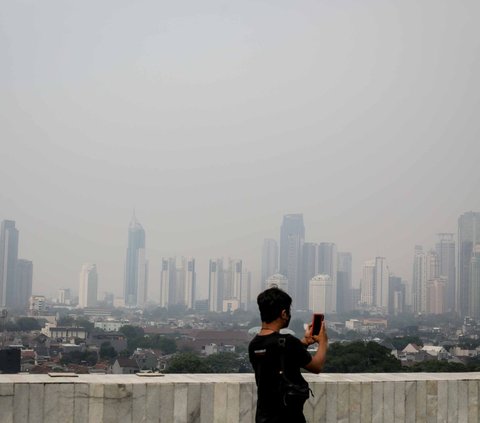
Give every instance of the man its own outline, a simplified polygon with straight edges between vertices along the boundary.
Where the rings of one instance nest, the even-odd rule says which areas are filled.
[[[281,368],[281,357],[283,353],[284,375],[292,384],[308,386],[299,369],[303,368],[318,375],[325,362],[328,345],[328,341],[324,321],[318,336],[312,336],[312,329],[310,324],[302,341],[291,335],[280,335],[280,329],[288,327],[291,317],[290,308],[291,310],[292,299],[287,293],[276,287],[272,287],[259,294],[257,300],[262,322],[262,326],[258,335],[249,344],[249,358],[255,372],[258,396],[257,400],[256,423],[301,423],[306,421],[303,412],[303,403],[297,406],[287,403],[280,387],[282,383]],[[305,348],[318,341],[318,348],[313,357]],[[279,341],[282,337],[284,341]]]

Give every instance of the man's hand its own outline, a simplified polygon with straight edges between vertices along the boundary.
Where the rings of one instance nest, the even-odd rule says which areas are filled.
[[[301,341],[304,345],[308,346],[316,342],[312,336],[312,324],[310,323],[305,331],[304,337]]]

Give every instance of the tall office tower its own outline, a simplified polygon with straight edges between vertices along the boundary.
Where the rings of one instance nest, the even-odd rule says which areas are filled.
[[[298,305],[298,309],[307,310],[309,307],[309,301],[308,303],[310,280],[319,273],[317,270],[317,255],[318,245],[314,243],[304,243],[303,248],[302,258],[303,264],[302,266],[303,276],[301,280],[301,286],[299,290],[300,294],[299,298],[304,301]]]
[[[244,267],[242,269],[242,284],[240,300],[240,305],[242,309],[247,311],[253,308],[255,303],[252,300],[252,287],[251,289],[252,281],[252,275],[250,271]],[[255,298],[256,300],[256,295]]]
[[[422,247],[417,245],[414,251],[413,271],[412,282],[412,288],[413,310],[416,313],[426,313],[426,299],[427,275],[427,270],[426,255]]]
[[[333,307],[333,284],[330,275],[319,274],[312,278],[309,284],[309,310],[315,313],[334,313],[335,311]]]
[[[277,287],[284,291],[288,293],[289,292],[288,281],[288,280],[284,275],[280,274],[275,274],[267,278],[266,283],[266,289],[273,287]]]
[[[438,233],[439,240],[436,244],[436,250],[439,260],[439,276],[446,278],[445,303],[445,311],[451,311],[455,310],[455,300],[456,296],[455,292],[456,284],[455,246],[454,235],[453,233]]]
[[[224,267],[224,284],[223,299],[226,300],[232,300],[232,299],[240,301],[242,286],[242,260],[232,259],[228,259],[228,263],[227,267]]]
[[[389,272],[385,257],[376,257],[375,260],[375,279],[374,277],[376,300],[375,298],[375,303],[377,307],[382,307],[387,313],[389,302]]]
[[[59,289],[57,295],[57,303],[60,304],[70,305],[71,299],[71,293],[70,289],[66,288],[62,289]]]
[[[389,300],[388,313],[390,314],[397,315],[405,311],[405,303],[406,285],[403,283],[401,278],[396,276],[390,275],[389,280]]]
[[[130,223],[128,234],[128,244],[126,257],[124,295],[125,305],[128,307],[142,306],[146,300],[148,271],[145,256],[145,232],[143,228],[136,218],[135,213]]]
[[[278,244],[276,240],[270,239],[264,239],[262,250],[262,261],[261,278],[261,282],[260,289],[263,290],[265,285],[267,278],[277,273],[278,273]]]
[[[300,281],[302,276],[302,252],[305,235],[305,231],[302,214],[288,214],[283,217],[283,221],[281,226],[280,239],[280,257],[279,272],[288,278],[290,294],[292,296],[294,309],[298,309],[300,305],[306,302],[306,298],[301,298],[302,292]]]
[[[195,301],[196,280],[195,259],[183,257],[172,257],[168,258],[162,258],[161,266],[160,289],[160,307],[168,307],[174,305],[182,305],[188,308],[193,308]]]
[[[97,305],[98,285],[98,278],[96,265],[87,263],[83,265],[80,273],[79,282],[79,300],[78,307],[81,308],[90,307],[94,307]]]
[[[446,282],[447,284],[446,278],[442,277],[437,277],[427,281],[427,314],[441,314],[445,312],[445,300]]]
[[[364,264],[362,268],[362,274],[360,292],[360,303],[364,306],[374,306],[376,297],[375,282],[375,260],[367,260]]]
[[[176,278],[177,274],[176,269],[176,257],[170,258],[162,258],[161,267],[160,292],[160,307],[166,307],[175,304],[176,296]]]
[[[353,309],[352,296],[352,256],[350,252],[338,252],[337,255],[337,312],[346,312]]]
[[[473,250],[472,255],[470,262],[470,283],[471,288],[470,301],[470,306],[469,313],[472,318],[478,321],[480,320],[480,244],[476,244]]]
[[[18,243],[19,235],[18,231],[15,227],[15,222],[10,220],[4,220],[1,225],[0,230],[0,307],[15,307],[15,277],[18,255]]]
[[[195,259],[191,257],[186,259],[185,282],[184,304],[188,309],[192,309],[195,307],[196,291],[196,276]]]
[[[32,293],[33,265],[32,261],[21,259],[17,261],[16,273],[15,296],[15,301],[18,307],[25,309],[29,307],[29,298],[31,297]]]
[[[332,304],[334,312],[336,312],[338,307],[337,300],[338,295],[337,274],[338,269],[337,260],[337,246],[333,243],[329,243],[323,242],[318,245],[318,261],[317,270],[318,274],[325,274],[329,275],[332,285]]]
[[[224,290],[224,280],[223,259],[211,259],[209,262],[209,311],[216,312],[221,312],[223,308]]]
[[[458,252],[456,290],[456,310],[460,315],[465,316],[469,314],[471,283],[470,273],[471,267],[471,261],[475,245],[480,243],[480,212],[467,212],[460,216],[458,220]]]

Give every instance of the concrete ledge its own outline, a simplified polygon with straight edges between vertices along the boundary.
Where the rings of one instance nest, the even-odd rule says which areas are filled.
[[[134,375],[80,375],[76,377],[51,377],[47,375],[0,375],[0,423],[35,422],[109,422],[213,423],[253,423],[256,398],[255,382],[252,374],[178,374],[147,378]],[[309,399],[304,410],[308,422],[480,422],[480,373],[403,373],[399,374],[336,374],[306,375],[315,396]]]

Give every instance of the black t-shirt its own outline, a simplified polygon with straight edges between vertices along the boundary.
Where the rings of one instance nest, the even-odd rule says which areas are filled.
[[[279,373],[280,367],[280,346],[278,341],[279,337],[285,337],[284,360],[284,368],[285,376],[293,383],[301,385],[306,383],[299,370],[305,367],[312,359],[310,354],[299,340],[293,336],[275,333],[263,336],[258,335],[249,343],[249,358],[255,373],[258,397],[257,406],[256,422],[269,423],[279,423],[286,422],[291,423],[304,422],[303,410],[291,410],[285,406],[279,391],[280,379]]]

